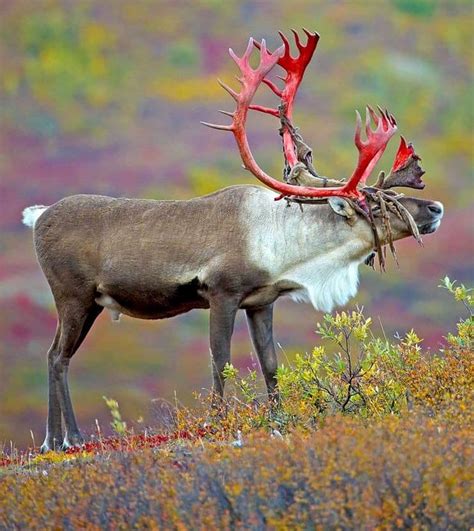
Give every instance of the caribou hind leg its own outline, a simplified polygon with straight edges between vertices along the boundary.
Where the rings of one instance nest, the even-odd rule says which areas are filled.
[[[58,324],[54,340],[48,352],[48,409],[46,433],[45,439],[40,449],[41,452],[44,453],[50,450],[57,450],[61,445],[63,440],[62,433],[62,427],[61,410],[56,391],[56,386],[54,382],[54,378],[53,367],[54,361],[58,355],[58,348],[60,336],[60,321]]]
[[[266,384],[270,403],[277,404],[279,400],[277,385],[276,375],[278,363],[273,340],[273,303],[268,305],[255,309],[247,309],[246,313],[249,330],[252,341],[259,360]]]
[[[48,357],[49,377],[49,405],[47,431],[47,435],[41,450],[57,449],[57,441],[61,435],[61,413],[65,426],[65,431],[62,449],[75,445],[81,444],[83,440],[76,421],[68,386],[68,369],[70,360],[77,350],[86,336],[97,317],[103,308],[93,303],[86,306],[80,304],[75,300],[70,303],[62,304],[58,307],[59,325],[57,334],[52,346]]]

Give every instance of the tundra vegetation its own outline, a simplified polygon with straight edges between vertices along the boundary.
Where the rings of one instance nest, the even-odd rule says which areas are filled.
[[[474,328],[472,291],[446,277],[441,284],[464,306],[468,316],[458,321],[457,331],[447,333],[444,347],[436,352],[422,350],[422,341],[413,330],[394,341],[374,335],[372,320],[359,309],[327,315],[317,326],[318,346],[278,369],[281,407],[270,410],[254,370],[242,376],[231,364],[224,369],[229,386],[227,397],[219,413],[210,414],[206,395],[196,394],[196,408],[174,407],[168,424],[146,429],[142,434],[127,429],[116,401],[106,398],[117,437],[103,438],[100,425],[86,445],[60,453],[38,454],[36,449],[25,453],[10,449],[2,452],[2,480],[0,484],[0,528],[173,528],[177,529],[214,527],[267,529],[332,528],[377,528],[468,529],[474,525],[474,448],[472,403],[474,396]]]

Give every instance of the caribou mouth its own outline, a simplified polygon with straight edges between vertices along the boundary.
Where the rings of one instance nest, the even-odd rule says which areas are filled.
[[[436,221],[425,224],[421,226],[419,226],[419,230],[420,234],[424,234],[422,235],[433,233],[438,229],[441,223],[441,219],[436,220]]]

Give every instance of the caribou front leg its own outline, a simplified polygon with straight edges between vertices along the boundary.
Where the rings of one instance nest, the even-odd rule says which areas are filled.
[[[276,375],[278,363],[273,340],[273,303],[259,308],[246,310],[247,320],[251,338],[260,363],[265,380],[267,388],[269,399],[272,404],[278,404],[279,400],[277,385]]]
[[[230,297],[218,296],[210,299],[210,338],[211,358],[213,378],[213,404],[217,405],[223,397],[224,391],[224,383],[223,370],[226,364],[230,362],[231,340],[234,326],[235,318],[239,303],[237,299]]]

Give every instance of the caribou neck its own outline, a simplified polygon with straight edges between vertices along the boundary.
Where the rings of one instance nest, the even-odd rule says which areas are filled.
[[[295,287],[287,292],[296,301],[309,301],[318,310],[329,311],[336,305],[344,304],[356,293],[358,284],[358,267],[372,250],[373,242],[369,229],[364,220],[357,221],[352,227],[342,218],[333,213],[328,205],[308,205],[301,208],[297,205],[288,206],[283,202],[275,202],[273,193],[260,188],[250,191],[243,206],[241,223],[245,225],[247,240],[246,254],[250,263],[264,269],[268,276],[270,284],[274,284]]]

